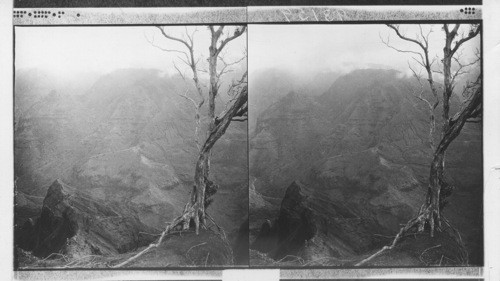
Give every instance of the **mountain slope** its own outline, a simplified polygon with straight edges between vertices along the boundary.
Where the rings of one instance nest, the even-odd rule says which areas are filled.
[[[366,69],[354,71],[338,78],[324,94],[316,97],[291,91],[257,117],[256,129],[250,137],[250,175],[255,191],[251,199],[257,200],[251,210],[251,233],[258,233],[256,228],[272,215],[279,211],[279,205],[271,202],[282,199],[291,182],[298,180],[304,185],[302,189],[310,198],[311,208],[319,222],[318,228],[331,229],[321,240],[327,244],[339,238],[334,235],[341,229],[352,229],[368,235],[394,235],[402,224],[418,211],[426,192],[426,182],[432,155],[428,142],[428,113],[419,101],[408,93],[408,89],[414,82],[393,70]],[[468,204],[475,210],[481,210],[481,125],[469,124],[449,149],[447,161],[447,177],[464,194],[469,194],[472,202]],[[445,214],[453,223],[467,227],[463,228],[472,252],[481,254],[481,246],[476,234],[481,230],[481,222],[458,216],[460,207],[455,205],[453,212],[445,210]],[[352,242],[347,234],[339,239],[347,245],[363,245],[360,241]],[[377,245],[379,240],[372,237],[362,250],[366,251]],[[360,226],[355,219],[362,219],[371,223]],[[458,98],[452,102],[455,111],[458,106]],[[349,251],[359,254],[363,251]]]
[[[192,89],[179,77],[164,76],[158,70],[138,69],[122,69],[102,76],[86,89],[80,89],[84,94],[78,95],[68,94],[51,80],[21,75],[16,76],[15,157],[16,189],[19,193],[15,212],[17,225],[22,225],[29,216],[41,213],[42,203],[32,198],[46,197],[49,186],[58,179],[97,200],[123,206],[127,214],[153,230],[162,230],[167,221],[180,214],[192,190],[194,167],[197,155],[194,133],[195,129],[194,114],[191,104],[177,93]],[[208,211],[229,234],[236,236],[241,223],[246,219],[248,195],[247,182],[247,151],[246,122],[230,125],[226,133],[215,146],[212,155],[211,176],[221,187],[213,199],[220,204],[213,204]]]

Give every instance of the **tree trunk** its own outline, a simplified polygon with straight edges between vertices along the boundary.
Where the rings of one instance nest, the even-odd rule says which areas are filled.
[[[431,237],[434,235],[435,226],[441,227],[441,217],[440,213],[447,202],[445,200],[451,193],[454,188],[445,182],[444,177],[444,169],[445,153],[449,146],[460,133],[463,127],[469,118],[473,117],[474,112],[480,110],[482,99],[482,88],[478,87],[472,95],[470,100],[466,107],[465,107],[447,122],[447,128],[443,133],[442,137],[434,153],[433,160],[430,167],[429,186],[425,202],[420,209],[419,216],[419,231],[423,231],[426,225],[429,225]]]
[[[434,230],[436,225],[440,228],[440,211],[441,189],[443,185],[444,171],[444,166],[445,150],[437,149],[434,154],[433,160],[431,164],[429,180],[429,185],[425,201],[420,210],[419,215],[423,215],[424,222],[419,226],[419,230],[422,231],[424,230],[426,224],[428,224],[430,228],[430,232],[432,237],[434,234]]]
[[[216,30],[210,25],[210,29],[212,34],[208,60],[209,66],[209,77],[210,77],[208,114],[209,122],[207,130],[207,137],[203,145],[200,149],[195,169],[194,184],[190,199],[186,205],[183,214],[183,229],[189,228],[192,219],[194,223],[196,232],[198,234],[200,224],[204,225],[206,216],[205,209],[211,202],[209,197],[213,195],[218,187],[209,178],[211,150],[215,143],[225,132],[233,118],[243,110],[246,112],[247,108],[247,88],[245,87],[239,95],[229,110],[219,119],[215,115],[215,101],[219,88],[219,80],[221,73],[217,73],[217,63],[220,52],[227,43],[243,34],[246,28],[243,28],[232,36],[225,39],[221,42],[220,47],[217,47],[218,41],[223,31],[223,25]],[[191,66],[194,73],[196,73],[196,64],[193,57],[191,48]],[[198,86],[199,93],[201,92]]]
[[[207,183],[210,182],[206,176],[208,173],[209,158],[213,147],[218,139],[223,135],[230,124],[233,117],[237,115],[245,106],[247,102],[247,88],[245,87],[231,108],[219,119],[214,120],[213,127],[200,150],[195,170],[194,185],[190,200],[186,206],[184,212],[189,214],[188,217],[193,220],[197,234],[199,230],[199,226],[205,224],[205,208]],[[185,229],[189,228],[190,220],[185,220],[183,228]]]

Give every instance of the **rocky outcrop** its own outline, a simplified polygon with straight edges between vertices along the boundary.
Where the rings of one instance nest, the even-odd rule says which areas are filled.
[[[40,215],[36,220],[29,220],[16,231],[16,244],[21,248],[32,252],[36,257],[46,257],[53,253],[61,253],[69,257],[76,257],[94,254],[105,255],[121,253],[133,250],[152,241],[152,237],[142,233],[150,233],[155,231],[143,224],[133,216],[116,205],[92,197],[67,185],[60,180],[56,180],[49,188],[45,197]]]
[[[268,220],[262,224],[260,233],[252,247],[260,251],[268,253],[275,258],[280,258],[288,254],[295,254],[299,249],[305,245],[306,241],[312,238],[316,233],[317,229],[313,212],[310,208],[302,191],[300,182],[293,182],[288,188],[282,202],[279,216],[273,224]]]

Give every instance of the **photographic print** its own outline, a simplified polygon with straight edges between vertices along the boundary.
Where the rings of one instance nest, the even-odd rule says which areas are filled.
[[[250,265],[256,267],[410,267],[483,266],[483,201],[481,26],[478,21],[423,24],[273,24],[249,26],[249,135]]]
[[[211,26],[15,26],[14,149],[15,206],[14,213],[15,269],[24,269],[225,267],[248,264],[247,69],[246,26]]]

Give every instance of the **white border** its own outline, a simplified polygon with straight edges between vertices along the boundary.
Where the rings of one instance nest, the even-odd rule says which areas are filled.
[[[483,4],[484,13],[483,18],[483,29],[484,37],[483,41],[484,83],[484,99],[483,103],[484,107],[483,115],[484,141],[484,182],[485,186],[484,199],[484,220],[485,278],[487,280],[500,280],[500,212],[500,127],[500,26],[499,22],[500,1],[492,0],[486,0]]]
[[[5,280],[7,276],[13,277],[13,125],[13,92],[13,46],[12,5],[11,1],[0,1],[0,33],[2,40],[0,40],[0,91],[1,95],[0,100],[0,153],[1,157],[0,164],[0,213],[2,218],[0,222],[0,273]]]
[[[484,178],[485,185],[484,194],[485,239],[485,261],[484,274],[485,280],[500,280],[500,232],[500,147],[500,27],[498,18],[500,11],[500,1],[492,0],[484,0],[482,11],[484,37],[483,42],[484,68],[485,81],[484,96]],[[13,270],[13,252],[12,241],[13,211],[12,186],[13,178],[12,91],[13,87],[12,58],[13,51],[12,24],[12,1],[0,1],[0,63],[2,67],[0,71],[0,91],[2,95],[0,105],[0,154],[2,158],[0,162],[1,175],[0,180],[0,196],[1,200],[0,209],[2,216],[0,223],[0,244],[1,258],[0,267],[1,279],[14,278]],[[149,272],[151,271],[129,272],[118,271],[102,273],[97,276],[86,270],[80,277],[88,277],[100,279],[115,280],[126,278],[143,279],[152,280],[162,278],[192,279],[196,278],[193,273],[199,273],[199,278],[211,279],[221,273],[212,272],[210,276],[204,275],[204,271],[196,271],[188,273],[169,271]],[[247,280],[246,276],[254,276],[261,280],[276,280],[276,270],[224,270],[221,275],[227,280]],[[426,278],[439,277],[432,275],[413,275],[410,270],[405,274],[394,274],[383,278],[419,277]],[[74,275],[70,279],[81,279]],[[457,276],[447,276],[452,279]],[[63,274],[67,279],[69,275]],[[72,271],[77,276],[78,272]],[[39,277],[44,278],[42,273]]]

